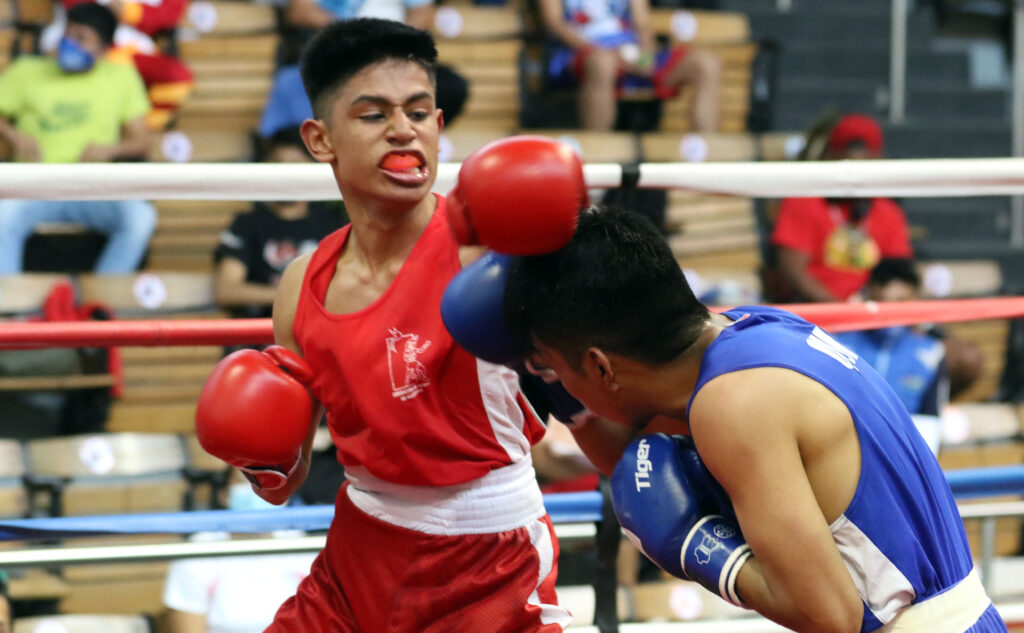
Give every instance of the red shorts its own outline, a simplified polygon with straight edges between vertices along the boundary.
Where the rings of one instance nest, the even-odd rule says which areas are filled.
[[[356,508],[348,498],[347,483],[340,490],[326,545],[314,562],[309,576],[299,586],[296,594],[281,606],[266,633],[470,633],[560,633],[572,618],[558,605],[554,587],[559,549],[550,518],[545,515],[533,525],[499,533],[449,536],[431,535],[381,521]]]

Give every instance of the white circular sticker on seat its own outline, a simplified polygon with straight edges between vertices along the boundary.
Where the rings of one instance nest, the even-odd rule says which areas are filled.
[[[110,473],[116,464],[116,460],[113,448],[105,438],[97,437],[92,437],[83,441],[78,450],[80,461],[90,472],[96,475],[105,475]]]
[[[162,306],[166,302],[168,294],[166,286],[162,279],[158,276],[150,273],[147,273],[138,275],[133,284],[133,295],[137,303],[141,306],[147,309],[156,309]]]

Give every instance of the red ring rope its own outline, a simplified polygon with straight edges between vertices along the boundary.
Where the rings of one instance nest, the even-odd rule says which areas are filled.
[[[92,322],[0,322],[0,348],[51,347],[139,346],[160,346],[265,344],[273,341],[271,319],[201,319],[197,320],[139,320]],[[929,322],[934,323],[1024,317],[1024,297],[991,298],[855,304],[846,303],[791,304],[778,307],[792,311],[828,330],[836,332]]]

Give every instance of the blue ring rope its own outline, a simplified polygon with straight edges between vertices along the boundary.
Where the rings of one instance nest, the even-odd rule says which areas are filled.
[[[32,540],[120,534],[185,534],[210,531],[223,531],[237,533],[263,533],[280,530],[320,531],[328,529],[335,510],[331,505],[286,507],[279,510],[247,511],[216,510],[169,513],[63,517],[2,520],[0,524],[0,540]],[[959,498],[1016,494],[1024,494],[1024,465],[947,471],[946,477],[955,496]],[[544,504],[554,523],[593,523],[601,520],[601,494],[595,491],[549,494],[544,496]]]

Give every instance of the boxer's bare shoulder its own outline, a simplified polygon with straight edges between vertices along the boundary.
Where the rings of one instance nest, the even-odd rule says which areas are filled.
[[[295,339],[293,328],[304,277],[312,257],[312,252],[301,256],[292,261],[285,269],[278,287],[273,307],[273,322],[274,338],[276,343],[301,354],[301,350]]]

